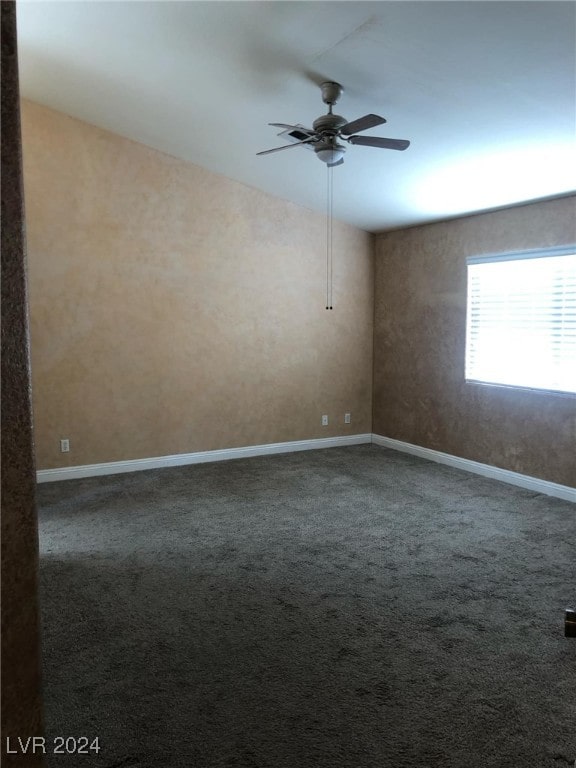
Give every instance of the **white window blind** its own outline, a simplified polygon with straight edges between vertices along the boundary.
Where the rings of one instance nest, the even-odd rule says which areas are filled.
[[[521,253],[472,257],[467,260],[468,286],[466,345],[466,380],[576,393],[576,248],[563,248]]]

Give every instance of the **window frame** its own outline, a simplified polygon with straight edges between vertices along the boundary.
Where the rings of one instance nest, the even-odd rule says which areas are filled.
[[[530,386],[529,384],[513,384],[481,380],[467,377],[469,346],[469,325],[470,311],[469,302],[470,280],[469,266],[487,263],[518,261],[563,256],[576,255],[576,244],[565,245],[505,252],[478,254],[466,257],[466,309],[464,351],[464,384],[485,387],[494,387],[511,390],[524,390],[529,392],[562,397],[576,398],[576,392],[563,389],[554,389]]]

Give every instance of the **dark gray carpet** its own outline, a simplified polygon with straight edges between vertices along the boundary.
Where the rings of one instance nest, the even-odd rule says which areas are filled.
[[[375,446],[365,445],[46,484],[39,487],[44,674],[48,736],[99,736],[101,751],[97,756],[49,756],[48,765],[136,768],[409,768],[564,768],[576,759],[576,641],[563,636],[563,611],[576,600],[575,505]]]

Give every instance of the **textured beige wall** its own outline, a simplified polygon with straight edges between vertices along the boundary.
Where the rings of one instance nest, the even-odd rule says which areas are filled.
[[[334,222],[334,311],[325,311],[325,217],[314,213],[38,105],[24,101],[22,110],[27,230],[29,257],[33,388],[37,466],[41,469],[371,431],[373,311],[373,240],[368,233]],[[59,453],[59,438],[70,438],[71,453]],[[344,411],[352,412],[352,425],[343,425]],[[330,426],[320,426],[323,413],[330,415]]]
[[[576,196],[378,235],[376,242],[375,291],[374,433],[567,485],[576,486],[576,396],[464,383],[466,304],[466,257],[471,255],[576,243]]]

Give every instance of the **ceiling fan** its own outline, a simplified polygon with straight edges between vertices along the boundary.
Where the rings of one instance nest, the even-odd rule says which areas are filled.
[[[301,126],[281,123],[268,123],[272,126],[288,129],[292,138],[299,139],[290,144],[256,153],[263,155],[302,145],[310,145],[317,157],[329,167],[340,166],[344,162],[345,146],[339,141],[346,141],[347,143],[402,151],[408,148],[410,141],[377,137],[363,137],[354,134],[385,123],[386,119],[374,114],[368,114],[349,123],[344,117],[332,113],[333,105],[337,103],[343,91],[343,87],[335,82],[328,81],[321,84],[322,101],[329,106],[328,113],[314,120],[312,129]]]

